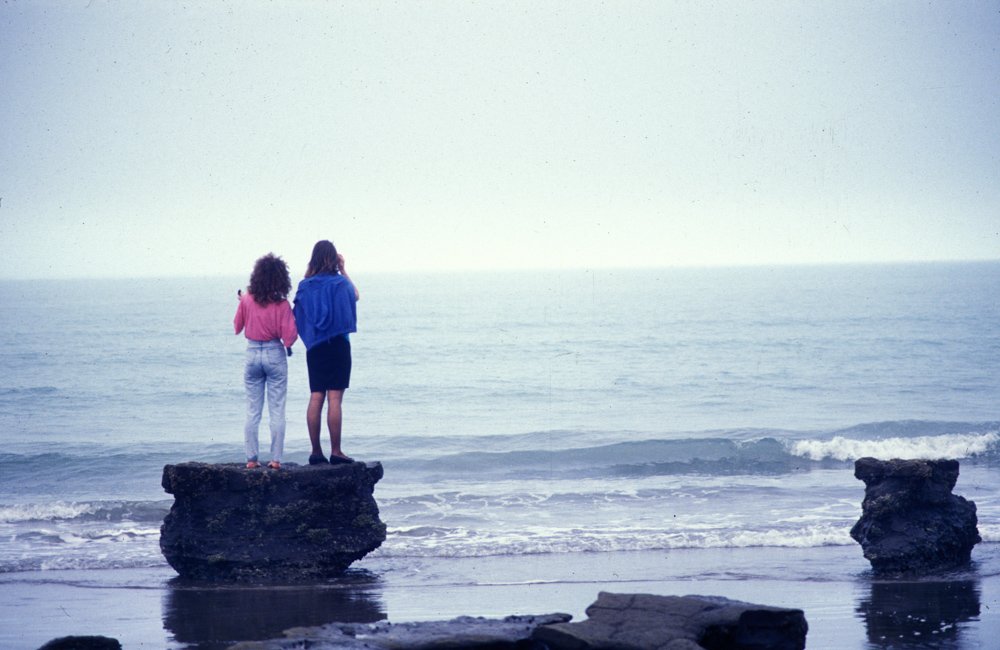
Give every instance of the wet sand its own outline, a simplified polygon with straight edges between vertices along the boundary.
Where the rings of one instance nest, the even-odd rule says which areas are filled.
[[[712,549],[461,558],[370,558],[340,579],[316,586],[218,586],[184,583],[168,568],[12,573],[0,575],[0,648],[35,648],[52,638],[72,634],[99,634],[119,639],[125,648],[224,648],[237,641],[277,638],[285,628],[335,622],[414,621],[447,619],[462,615],[500,617],[512,614],[571,613],[577,621],[600,591],[678,595],[717,595],[756,603],[804,609],[810,629],[806,642],[809,649],[918,648],[988,649],[1000,636],[1000,577],[995,569],[1000,544],[978,546],[979,558],[969,570],[935,580],[887,581],[873,579],[857,547],[831,547],[804,549]]]

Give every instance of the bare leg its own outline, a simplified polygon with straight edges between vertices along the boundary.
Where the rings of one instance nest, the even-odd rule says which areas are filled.
[[[341,451],[342,418],[342,402],[344,390],[329,390],[327,393],[329,405],[327,415],[327,423],[329,431],[331,444],[331,454],[346,458],[348,457]]]
[[[311,392],[307,411],[307,427],[310,441],[312,448],[311,454],[316,455],[323,456],[320,440],[320,425],[323,406],[326,395],[322,392]],[[338,430],[338,442],[339,440],[339,428]],[[338,413],[340,408],[338,403]]]

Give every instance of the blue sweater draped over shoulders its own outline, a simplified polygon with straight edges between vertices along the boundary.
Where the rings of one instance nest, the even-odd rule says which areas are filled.
[[[300,280],[296,292],[293,311],[299,335],[308,350],[321,343],[336,336],[355,332],[357,323],[356,308],[357,299],[355,289],[351,282],[341,275],[320,274]]]

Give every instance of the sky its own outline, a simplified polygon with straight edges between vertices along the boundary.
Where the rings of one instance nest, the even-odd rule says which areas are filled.
[[[1000,2],[821,1],[743,2],[440,1],[436,2],[187,2],[60,0],[0,3],[0,279],[248,274],[256,257],[272,251],[288,260],[293,277],[301,277],[315,240],[334,240],[352,272],[762,265],[1000,258]]]

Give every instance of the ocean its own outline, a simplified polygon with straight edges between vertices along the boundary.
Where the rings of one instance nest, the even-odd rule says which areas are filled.
[[[852,475],[856,458],[958,458],[962,472],[954,492],[976,502],[983,541],[973,552],[974,566],[955,579],[974,584],[961,595],[966,614],[913,638],[948,638],[952,648],[976,647],[972,629],[993,615],[979,581],[1000,576],[1000,262],[698,269],[531,271],[357,275],[359,326],[352,338],[354,373],[344,401],[344,451],[359,460],[383,462],[386,474],[375,490],[389,538],[358,565],[375,582],[419,586],[429,566],[457,590],[485,580],[481,568],[511,558],[600,564],[601,557],[643,557],[639,574],[621,580],[641,588],[651,557],[688,557],[702,549],[713,562],[663,563],[661,579],[691,584],[775,580],[797,592],[817,584],[869,584],[868,566],[848,532],[859,516],[864,485]],[[0,623],[30,609],[16,594],[27,584],[79,584],[113,570],[170,575],[158,546],[159,527],[173,500],[159,486],[163,465],[187,461],[242,462],[244,340],[230,329],[242,278],[189,278],[0,282],[0,324],[9,336],[0,364],[0,591]],[[308,393],[304,348],[298,343],[290,360],[286,462],[306,463],[305,411]],[[525,563],[524,575],[487,574],[494,585],[580,580],[558,573],[536,577]],[[187,647],[165,621],[166,636],[148,646]],[[382,613],[427,618],[433,612],[402,606]],[[869,626],[855,647],[880,647]],[[868,616],[857,603],[851,618],[863,629]],[[266,412],[259,437],[267,450]]]

